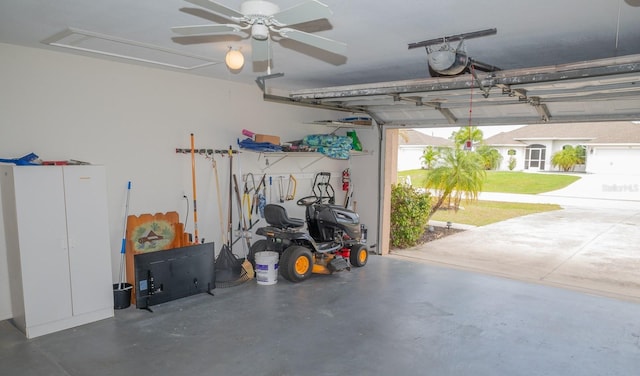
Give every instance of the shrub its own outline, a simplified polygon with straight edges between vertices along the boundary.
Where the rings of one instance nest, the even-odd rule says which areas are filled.
[[[476,148],[476,152],[480,155],[483,161],[484,167],[486,170],[497,169],[500,165],[503,158],[497,149],[491,148],[485,145],[481,145]]]
[[[517,161],[515,157],[511,156],[509,159],[508,164],[508,169],[511,171],[515,169]]]
[[[428,221],[430,209],[430,196],[428,192],[423,193],[406,184],[392,185],[391,198],[391,233],[390,235],[391,247],[398,248],[404,248],[416,245],[424,232]]]
[[[551,162],[554,167],[559,167],[563,171],[567,172],[573,170],[576,165],[585,163],[585,150],[583,146],[577,146],[565,145],[562,150],[557,152],[552,155]]]

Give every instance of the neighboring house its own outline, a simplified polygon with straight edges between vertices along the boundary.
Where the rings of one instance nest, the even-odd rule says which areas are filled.
[[[412,129],[401,130],[398,139],[398,162],[397,169],[400,171],[422,168],[421,158],[425,149],[429,146],[436,148],[449,147],[453,147],[453,141],[444,138],[431,136]]]
[[[539,124],[529,125],[507,132],[500,133],[484,140],[485,144],[498,150],[503,157],[499,170],[508,170],[509,159],[513,157],[516,161],[514,170],[525,171],[558,171],[559,169],[551,165],[551,158],[553,154],[561,150],[566,145],[585,147],[586,164],[575,167],[574,171],[585,171],[589,173],[613,173],[640,174],[640,125],[632,122],[610,122],[606,123]]]

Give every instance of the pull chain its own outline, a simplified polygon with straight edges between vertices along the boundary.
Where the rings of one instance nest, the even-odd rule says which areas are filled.
[[[469,137],[466,145],[468,150],[471,150],[472,146],[472,131],[471,127],[472,123],[472,104],[473,100],[474,80],[475,76],[474,65],[472,64],[470,65],[471,71],[470,96],[469,114],[468,123]]]

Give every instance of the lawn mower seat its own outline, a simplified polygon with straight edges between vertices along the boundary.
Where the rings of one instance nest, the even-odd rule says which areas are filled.
[[[269,224],[276,227],[285,229],[290,228],[300,227],[304,226],[304,221],[301,219],[293,218],[289,218],[286,211],[284,207],[274,204],[267,204],[264,209],[264,215],[267,222]]]

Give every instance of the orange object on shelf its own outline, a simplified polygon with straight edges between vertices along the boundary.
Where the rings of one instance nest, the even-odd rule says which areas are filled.
[[[275,145],[280,145],[280,137],[278,136],[269,135],[261,134],[255,134],[254,138],[255,142],[267,142],[271,143]]]

